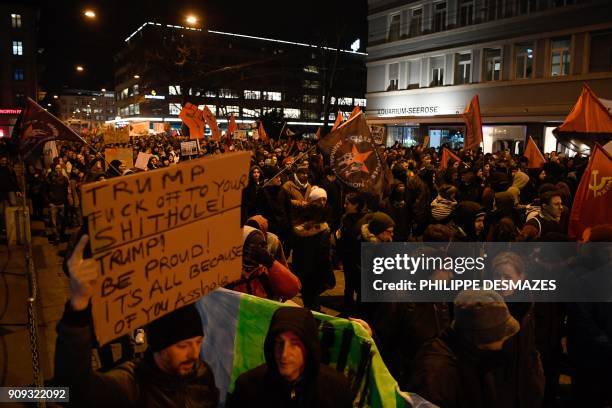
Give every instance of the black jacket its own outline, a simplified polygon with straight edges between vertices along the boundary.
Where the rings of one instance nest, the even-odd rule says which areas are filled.
[[[285,307],[277,310],[274,315],[264,345],[264,351],[266,363],[240,375],[236,382],[233,394],[229,396],[227,403],[228,408],[252,406],[271,408],[281,407],[285,408],[292,407],[308,408],[312,407],[325,408],[348,408],[352,407],[353,398],[348,381],[343,375],[330,367],[320,363],[321,354],[316,323],[310,311],[300,308]],[[306,356],[306,365],[301,379],[296,384],[290,384],[281,377],[276,366],[274,354],[274,341],[277,335],[286,331],[292,331],[301,339],[304,345]]]
[[[57,327],[58,336],[56,341],[55,362],[55,385],[70,387],[70,404],[75,407],[197,407],[216,407],[219,400],[219,393],[211,370],[206,363],[199,360],[193,372],[187,376],[179,378],[162,372],[154,362],[152,354],[147,351],[144,358],[127,362],[105,373],[93,372],[91,365],[91,353],[93,341],[90,310],[79,312],[72,311],[68,302],[64,314]]]

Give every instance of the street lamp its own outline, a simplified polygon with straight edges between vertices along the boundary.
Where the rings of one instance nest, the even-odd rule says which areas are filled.
[[[186,22],[187,24],[192,26],[197,24],[198,20],[196,16],[194,15],[188,15],[186,18]]]
[[[88,9],[84,11],[84,15],[88,18],[93,19],[96,17],[96,13],[92,10],[90,9]]]
[[[135,79],[140,79],[140,75],[136,74],[132,77]]]
[[[76,71],[81,72],[85,71],[84,70],[84,67],[81,65],[77,65],[76,67]]]

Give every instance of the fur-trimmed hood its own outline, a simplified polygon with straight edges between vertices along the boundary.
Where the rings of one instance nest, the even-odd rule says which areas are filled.
[[[381,242],[369,229],[368,223],[364,223],[361,227],[361,239],[365,242],[377,243]]]

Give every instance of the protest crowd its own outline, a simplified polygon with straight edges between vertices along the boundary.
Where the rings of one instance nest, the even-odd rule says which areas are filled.
[[[453,303],[366,303],[361,301],[361,243],[380,242],[569,242],[568,227],[573,198],[590,158],[551,152],[540,167],[531,167],[528,159],[505,150],[484,154],[481,148],[456,150],[445,147],[431,148],[425,145],[376,147],[388,173],[379,192],[351,188],[341,182],[313,138],[287,137],[234,140],[200,139],[197,155],[181,153],[181,143],[190,138],[171,132],[131,138],[129,143],[105,146],[103,135],[83,135],[88,144],[58,140],[57,153],[47,163],[33,162],[24,169],[32,219],[45,220],[50,242],[71,241],[64,268],[71,282],[71,296],[58,327],[54,381],[71,387],[72,403],[84,406],[217,406],[221,397],[229,407],[350,407],[355,399],[345,377],[322,362],[317,325],[312,312],[321,312],[324,292],[344,282],[340,316],[354,319],[369,330],[385,363],[401,390],[414,393],[441,407],[553,407],[570,406],[612,407],[612,303],[542,303],[508,302],[496,291],[462,292]],[[103,366],[94,371],[90,355],[96,347],[92,333],[90,303],[98,265],[84,255],[87,237],[77,233],[82,227],[80,187],[84,184],[172,166],[204,156],[219,156],[231,151],[249,151],[251,156],[248,184],[242,193],[243,258],[241,279],[228,285],[229,289],[305,307],[281,307],[274,313],[263,347],[266,363],[239,376],[230,395],[220,397],[212,368],[199,358],[204,334],[196,309],[188,305],[151,323],[134,335],[149,346],[144,355],[134,358],[134,336],[119,339],[124,356],[116,363],[105,347],[98,348]],[[20,195],[19,179],[7,154],[0,157],[0,202],[2,207],[16,205]],[[612,224],[595,225],[582,239],[593,242],[612,242]],[[132,149],[132,162],[105,160],[104,149]],[[571,376],[571,395],[561,398],[560,375]],[[145,167],[135,167],[140,152],[150,155]]]

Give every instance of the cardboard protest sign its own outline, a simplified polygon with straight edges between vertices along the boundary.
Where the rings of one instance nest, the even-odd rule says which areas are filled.
[[[123,162],[126,166],[129,169],[134,167],[133,156],[133,152],[131,148],[105,148],[104,152],[106,161],[110,163],[114,160],[119,160]]]
[[[192,140],[194,141],[182,142],[181,143],[181,154],[182,156],[186,156],[197,155],[198,153],[198,145],[197,140]]]
[[[43,153],[44,163],[46,168],[50,167],[53,160],[55,158],[59,155],[57,147],[55,140],[51,140],[53,141],[46,142],[43,148]]]
[[[376,145],[381,145],[385,144],[385,126],[371,125],[370,126],[370,131]]]
[[[235,139],[244,140],[247,138],[247,134],[245,130],[235,130],[233,138]]]
[[[144,121],[146,122],[136,122],[131,124],[130,127],[130,131],[129,135],[132,136],[137,136],[148,135],[149,133],[149,129],[150,125],[148,121]]]
[[[157,134],[166,132],[165,131],[165,123],[161,122],[157,122],[153,124],[154,128],[154,132]]]
[[[107,126],[103,131],[103,137],[105,145],[112,144],[129,143],[129,125],[122,128],[116,129],[112,126]]]
[[[149,160],[152,155],[152,154],[141,152],[139,152],[137,158],[136,162],[134,166],[135,167],[144,170],[146,170],[148,167]]]
[[[92,255],[99,265],[100,273],[92,300],[92,312],[96,336],[100,344],[104,344],[181,307],[194,302],[216,288],[236,280],[241,276],[242,260],[242,232],[240,226],[241,191],[248,184],[249,154],[244,151],[216,157],[188,161],[171,167],[83,185],[82,190],[83,215],[87,217]]]

